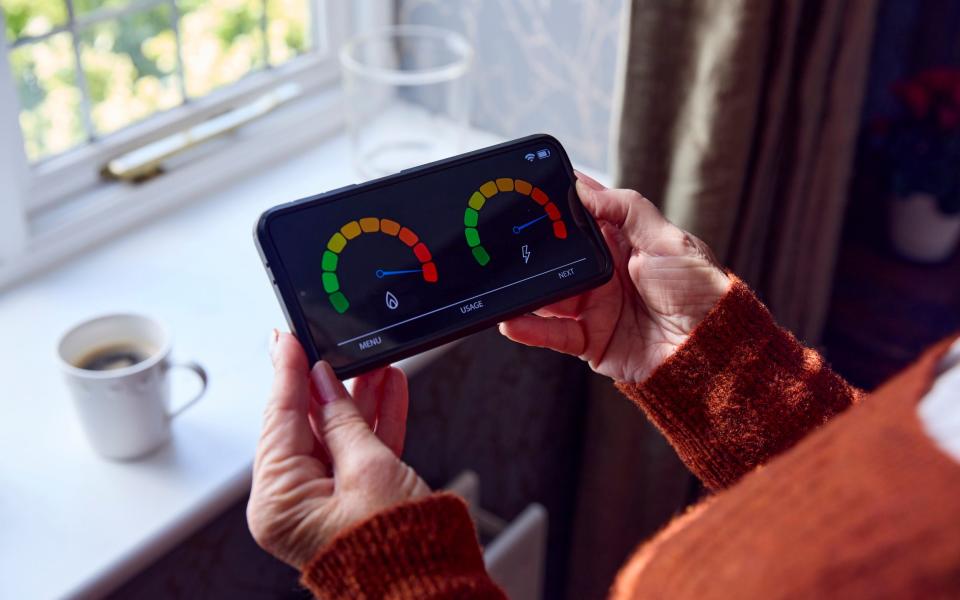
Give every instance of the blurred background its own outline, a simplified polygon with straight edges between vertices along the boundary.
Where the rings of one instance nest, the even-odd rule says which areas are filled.
[[[245,1],[223,0],[132,3],[121,0],[84,0],[68,3],[61,0],[13,0],[4,3],[6,35],[12,46],[9,56],[21,103],[20,122],[28,157],[34,161],[58,154],[196,98],[200,98],[255,71],[287,63],[310,47],[310,11],[307,0]]]
[[[0,531],[0,596],[301,598],[294,573],[259,550],[248,535],[243,514],[249,468],[269,374],[262,338],[283,320],[250,242],[249,229],[261,209],[428,160],[535,132],[556,135],[579,167],[606,183],[639,189],[672,220],[705,240],[765,300],[779,321],[821,352],[852,384],[873,389],[960,323],[960,3],[947,0],[737,2],[626,0],[0,0],[5,36],[0,58],[0,326],[23,343],[0,351],[0,402],[10,413],[0,437],[0,502],[9,504]],[[509,343],[488,330],[411,365],[411,409],[405,458],[435,488],[467,472],[490,542],[534,505],[543,509],[547,529],[528,528],[537,557],[519,575],[538,583],[526,593],[547,598],[602,598],[618,567],[636,545],[704,493],[652,426],[611,385],[574,359]],[[170,322],[185,353],[194,354],[211,370],[211,395],[177,427],[174,444],[144,461],[116,466],[93,456],[80,435],[66,392],[48,365],[57,334],[79,319],[118,308],[153,314]],[[58,578],[19,549],[60,546]],[[48,404],[65,408],[40,434],[21,423],[46,421]],[[23,444],[36,450],[14,460]]]

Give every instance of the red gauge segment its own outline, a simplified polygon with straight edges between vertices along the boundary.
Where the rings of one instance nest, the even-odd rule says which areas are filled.
[[[532,199],[536,202],[541,205],[546,205],[549,201],[549,197],[539,188],[533,188],[531,195]]]
[[[484,183],[470,195],[464,215],[465,239],[472,252],[475,259],[482,267],[491,261],[490,255],[481,243],[478,229],[479,223],[479,213],[488,200],[500,193],[515,192],[523,196],[527,196],[544,208],[545,215],[526,223],[514,226],[513,233],[518,234],[524,229],[540,220],[548,217],[552,223],[553,234],[558,239],[567,239],[567,229],[559,209],[550,199],[546,192],[526,181],[520,179],[498,178]]]
[[[322,273],[321,279],[325,292],[328,293],[331,304],[338,313],[346,312],[350,304],[341,288],[337,271],[340,264],[340,256],[350,240],[366,234],[379,233],[397,238],[412,250],[421,266],[414,270],[401,270],[391,271],[378,269],[375,274],[377,278],[408,273],[421,273],[424,281],[435,284],[438,280],[438,271],[428,248],[413,231],[392,220],[373,217],[365,217],[358,220],[348,222],[330,237],[321,259]]]
[[[425,244],[421,242],[416,245],[413,249],[416,256],[422,263],[429,262],[432,258],[431,253]]]
[[[567,230],[564,221],[555,221],[553,224],[553,229],[555,237],[559,239],[566,239],[567,235]]]

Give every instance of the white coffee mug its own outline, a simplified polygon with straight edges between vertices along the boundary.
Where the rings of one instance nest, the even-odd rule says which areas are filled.
[[[145,455],[165,444],[171,437],[171,420],[202,398],[207,386],[207,374],[201,365],[191,362],[181,364],[170,362],[171,340],[165,328],[155,320],[135,314],[113,314],[92,319],[79,324],[64,334],[58,345],[59,360],[88,440],[99,454],[110,459],[130,459]],[[86,357],[110,347],[134,347],[146,358],[131,365],[107,370],[93,370],[80,367]],[[168,374],[172,368],[185,368],[195,373],[200,378],[201,390],[180,407],[170,410],[170,388]]]

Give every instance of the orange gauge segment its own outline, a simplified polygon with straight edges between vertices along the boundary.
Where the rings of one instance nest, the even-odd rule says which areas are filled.
[[[399,233],[399,238],[408,246],[412,247],[416,245],[418,241],[418,236],[414,232],[404,226]]]
[[[374,233],[380,231],[380,220],[376,218],[372,217],[367,217],[359,220],[359,224],[361,228],[364,233]]]
[[[549,219],[554,237],[562,240],[567,238],[568,232],[560,210],[543,190],[522,179],[497,178],[483,184],[469,196],[464,215],[464,233],[465,239],[476,261],[483,267],[490,262],[491,256],[481,243],[479,229],[479,216],[487,202],[500,201],[492,199],[500,193],[512,193],[528,197],[543,208],[545,214],[524,223],[513,226],[513,233],[517,234],[543,220]]]
[[[493,181],[488,181],[480,186],[479,192],[488,199],[498,193],[498,189],[496,183]]]
[[[321,282],[332,306],[339,313],[344,314],[349,308],[350,304],[341,287],[341,281],[337,274],[338,268],[342,262],[341,255],[351,241],[365,234],[382,234],[397,238],[405,245],[410,248],[420,264],[420,268],[391,271],[378,269],[374,275],[379,278],[395,275],[411,273],[419,273],[427,283],[436,283],[438,279],[438,272],[429,249],[412,230],[392,220],[366,217],[345,224],[331,236],[321,258],[322,275]]]
[[[394,236],[398,235],[401,228],[400,224],[394,221],[387,219],[380,219],[380,231],[388,235]]]
[[[343,226],[340,231],[347,240],[353,239],[361,234],[361,227],[357,221],[351,221]]]

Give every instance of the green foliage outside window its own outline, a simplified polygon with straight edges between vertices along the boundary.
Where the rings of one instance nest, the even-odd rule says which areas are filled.
[[[95,22],[78,29],[76,41],[67,29],[69,12],[65,0],[0,0],[4,16],[7,42],[15,44],[8,52],[21,103],[20,122],[28,155],[32,161],[57,154],[83,143],[88,137],[84,120],[89,119],[92,137],[101,136],[229,84],[254,71],[287,62],[310,48],[310,9],[307,0],[187,0],[170,1],[160,2],[128,14]],[[131,0],[73,0],[74,14],[83,21],[94,19],[100,9],[123,9]],[[89,112],[84,108],[81,80],[88,91]],[[176,18],[180,46],[173,25]],[[48,35],[59,27],[65,30]]]

